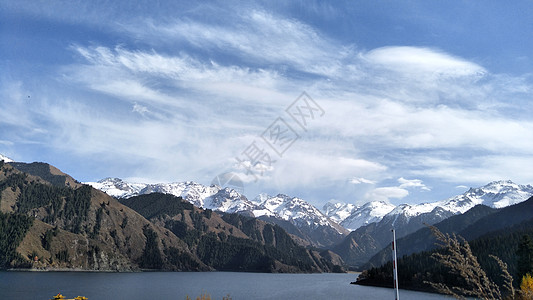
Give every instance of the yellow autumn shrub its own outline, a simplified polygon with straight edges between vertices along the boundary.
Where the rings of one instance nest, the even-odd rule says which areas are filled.
[[[529,273],[525,275],[524,275],[521,282],[520,288],[523,295],[529,298],[532,297],[533,297],[533,278]]]

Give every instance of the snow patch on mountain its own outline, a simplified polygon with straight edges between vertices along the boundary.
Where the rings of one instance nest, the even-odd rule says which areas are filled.
[[[381,201],[374,201],[366,203],[361,206],[339,202],[334,202],[330,201],[324,205],[323,210],[327,216],[334,220],[347,229],[353,231],[360,227],[371,223],[378,222],[386,215],[392,211],[397,206]]]
[[[520,185],[508,180],[504,181],[494,181],[482,187],[476,188],[471,188],[463,194],[452,197],[441,201],[417,204],[403,204],[396,206],[388,203],[377,201],[368,202],[365,205],[359,206],[337,202],[329,202],[324,206],[323,210],[325,214],[346,228],[353,231],[360,227],[374,222],[378,222],[384,218],[397,220],[400,215],[407,222],[411,218],[426,214],[439,214],[444,215],[464,213],[475,206],[481,204],[494,208],[500,208],[519,203],[526,200],[533,195],[533,186],[529,185]]]
[[[0,155],[0,161],[4,161],[5,163],[14,162],[14,161],[6,156],[5,156],[1,154]]]
[[[301,225],[305,224],[307,226],[311,227],[326,226],[330,226],[331,220],[315,207],[302,199],[295,197],[290,197],[286,195],[280,194],[276,196],[271,196],[262,194],[255,198],[253,202],[258,204],[258,209],[253,211],[253,212],[256,217],[263,215],[275,216],[281,219],[289,221],[292,220]]]
[[[331,227],[340,234],[345,234],[346,230],[330,219],[315,207],[302,199],[285,195],[270,196],[262,193],[250,201],[243,195],[233,189],[223,188],[216,185],[206,186],[193,182],[165,183],[154,184],[130,183],[117,178],[107,178],[96,182],[90,182],[86,183],[115,197],[122,198],[129,198],[138,195],[157,192],[175,195],[181,197],[195,206],[227,213],[244,213],[256,217],[264,216],[273,217],[290,222],[299,227],[303,226],[314,229],[322,226]]]
[[[323,210],[324,214],[336,222],[340,224],[344,220],[350,216],[358,208],[356,205],[349,203],[345,203],[337,201],[331,201],[327,202],[323,207],[322,212]]]

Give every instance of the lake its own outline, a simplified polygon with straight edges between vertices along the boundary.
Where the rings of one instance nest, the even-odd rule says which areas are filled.
[[[90,300],[105,299],[185,299],[187,295],[193,299],[202,294],[209,294],[212,299],[220,299],[229,294],[233,300],[246,299],[394,299],[392,289],[369,287],[348,284],[356,279],[357,274],[278,274],[223,272],[200,272],[196,273],[182,272],[107,273],[85,272],[0,272],[0,299],[25,299],[46,300],[60,292],[68,298],[73,298],[79,295],[88,297]],[[451,299],[440,295],[400,290],[400,299]]]

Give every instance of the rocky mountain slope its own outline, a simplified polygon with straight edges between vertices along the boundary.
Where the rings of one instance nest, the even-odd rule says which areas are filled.
[[[219,215],[212,211],[198,208],[174,195],[158,193],[152,193],[120,200],[121,202],[137,211],[152,222],[170,230],[178,237],[186,242],[191,250],[205,263],[218,270],[240,270],[270,272],[320,272],[343,271],[340,266],[333,264],[331,254],[324,252],[324,258],[320,252],[305,249],[297,244],[281,227],[235,213]]]
[[[8,164],[2,164],[0,171],[0,210],[4,217],[15,216],[25,216],[30,218],[31,224],[15,252],[1,253],[4,257],[11,257],[8,261],[4,260],[4,266],[8,265],[58,269],[111,270],[118,271],[136,270],[142,268],[153,268],[149,257],[159,253],[160,261],[159,268],[170,270],[208,270],[209,268],[190,252],[186,244],[166,229],[153,224],[131,209],[104,193],[85,185],[72,186],[67,179],[61,184],[59,180],[53,184],[34,174],[42,174],[47,167],[52,171],[45,177],[58,178],[56,176],[67,178],[69,176],[46,164],[39,163],[26,166],[26,173]],[[16,222],[9,230],[18,231]],[[172,250],[174,259],[164,253]]]
[[[503,207],[522,202],[533,195],[533,187],[529,185],[519,185],[509,181],[496,181],[479,188],[472,188],[463,194],[442,201],[413,205],[405,204],[397,206],[391,211],[383,216],[379,222],[369,224],[358,228],[332,249],[342,257],[348,265],[355,269],[360,269],[368,260],[382,249],[390,244],[391,238],[391,229],[395,227],[397,239],[403,237],[420,229],[426,224],[433,225],[452,216],[464,213],[475,206],[482,204],[494,208]]]
[[[143,269],[202,271],[215,269],[234,270],[248,270],[274,272],[306,272],[341,271],[331,261],[340,259],[325,252],[323,258],[320,253],[302,248],[281,228],[253,219],[255,231],[247,233],[238,226],[241,220],[232,225],[210,210],[203,210],[176,198],[165,202],[136,200],[144,205],[138,212],[106,194],[87,185],[82,185],[50,165],[42,163],[25,164],[0,162],[0,253],[0,268],[18,267],[27,268],[129,271]],[[168,212],[177,207],[180,213]],[[228,251],[236,251],[234,256],[227,255]],[[147,196],[156,197],[164,194],[152,194]],[[183,203],[189,206],[183,209]]]
[[[527,200],[520,203],[497,209],[482,205],[478,205],[463,214],[456,215],[449,218],[434,225],[443,233],[458,234],[468,240],[473,240],[487,233],[516,225],[528,220],[533,219],[533,196]],[[398,256],[402,256],[423,251],[428,251],[434,249],[436,241],[428,228],[422,228],[415,232],[397,240]],[[366,267],[379,266],[390,260],[390,251],[382,250],[371,259]]]
[[[266,221],[280,225],[286,230],[300,238],[303,245],[310,245],[318,247],[326,247],[338,242],[347,235],[348,231],[325,215],[318,209],[302,199],[281,194],[274,196],[262,194],[252,200],[248,199],[243,195],[232,189],[215,186],[206,186],[193,182],[149,184],[137,183],[129,183],[117,178],[107,178],[96,182],[86,183],[113,196],[119,198],[129,198],[133,196],[147,194],[155,192],[170,194],[180,197],[198,207],[226,213],[239,213],[247,216],[258,217]]]
[[[477,257],[480,266],[486,273],[488,277],[501,287],[506,283],[501,269],[491,256],[494,255],[501,259],[506,266],[515,283],[521,282],[523,274],[531,270],[530,258],[533,252],[529,244],[533,235],[533,196],[527,200],[517,204],[498,209],[491,208],[483,205],[479,205],[461,215],[456,215],[435,225],[442,233],[457,234],[465,238],[469,243],[472,254]],[[402,253],[398,263],[402,271],[399,274],[399,284],[405,288],[432,291],[426,282],[445,282],[448,286],[451,284],[463,286],[465,281],[457,281],[457,274],[448,271],[431,256],[436,250],[434,244],[435,240],[429,228],[424,228],[397,241],[398,251]],[[392,286],[392,265],[390,261],[390,248],[381,252],[372,259],[368,270],[364,271],[357,281],[361,284],[384,286]],[[376,263],[378,267],[371,267]]]

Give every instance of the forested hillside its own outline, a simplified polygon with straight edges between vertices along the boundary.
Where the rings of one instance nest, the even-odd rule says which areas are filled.
[[[460,233],[474,223],[483,218],[496,212],[497,210],[483,205],[479,205],[460,215],[456,215],[434,225],[438,229],[443,232],[450,233]],[[398,257],[401,257],[415,253],[432,250],[436,248],[436,240],[430,229],[427,226],[419,230],[402,238],[397,239],[397,253]],[[371,258],[368,263],[363,266],[364,269],[380,266],[391,260],[391,247],[389,245]]]
[[[503,282],[501,275],[501,269],[495,260],[488,255],[495,255],[508,265],[508,269],[514,280],[514,284],[518,286],[523,275],[527,272],[533,272],[533,241],[533,217],[529,220],[497,231],[491,232],[469,242],[473,253],[478,258],[481,268],[485,270],[490,279],[501,286]],[[437,250],[423,252],[403,257],[398,262],[399,286],[407,289],[432,290],[426,282],[442,283],[460,286],[465,283],[455,274],[450,274],[449,270],[441,265],[430,256]],[[379,267],[369,269],[362,273],[358,281],[359,284],[392,287],[392,263],[389,262]]]
[[[167,230],[151,223],[141,216],[109,196],[86,185],[81,185],[69,180],[69,176],[50,166],[41,163],[28,165],[17,163],[16,166],[57,182],[53,184],[39,177],[25,173],[8,164],[2,164],[0,171],[0,209],[4,225],[1,230],[6,239],[2,239],[0,254],[1,268],[18,267],[28,267],[50,269],[66,269],[111,270],[122,271],[156,267],[169,270],[208,270],[209,268],[190,252],[186,244]],[[161,263],[154,265],[146,258],[154,254],[161,256]]]
[[[153,193],[120,200],[126,205],[137,211],[155,224],[160,224],[171,231],[178,237],[185,241],[191,250],[206,264],[218,270],[240,270],[270,272],[289,272],[302,271],[306,272],[341,271],[342,269],[321,256],[318,252],[305,249],[297,244],[281,227],[252,218],[237,214],[224,214],[222,217],[212,211],[198,208],[176,196],[158,193]]]
[[[131,198],[122,203],[102,192],[81,184],[52,166],[42,163],[25,164],[21,163],[5,164],[0,164],[0,269],[11,268],[104,270],[125,271],[145,269],[201,271],[214,269],[271,272],[323,272],[342,271],[340,259],[330,252],[325,251],[323,257],[319,251],[305,249],[300,246],[279,226],[239,215],[219,215],[209,210],[203,210],[174,196],[163,194],[150,194]]]

